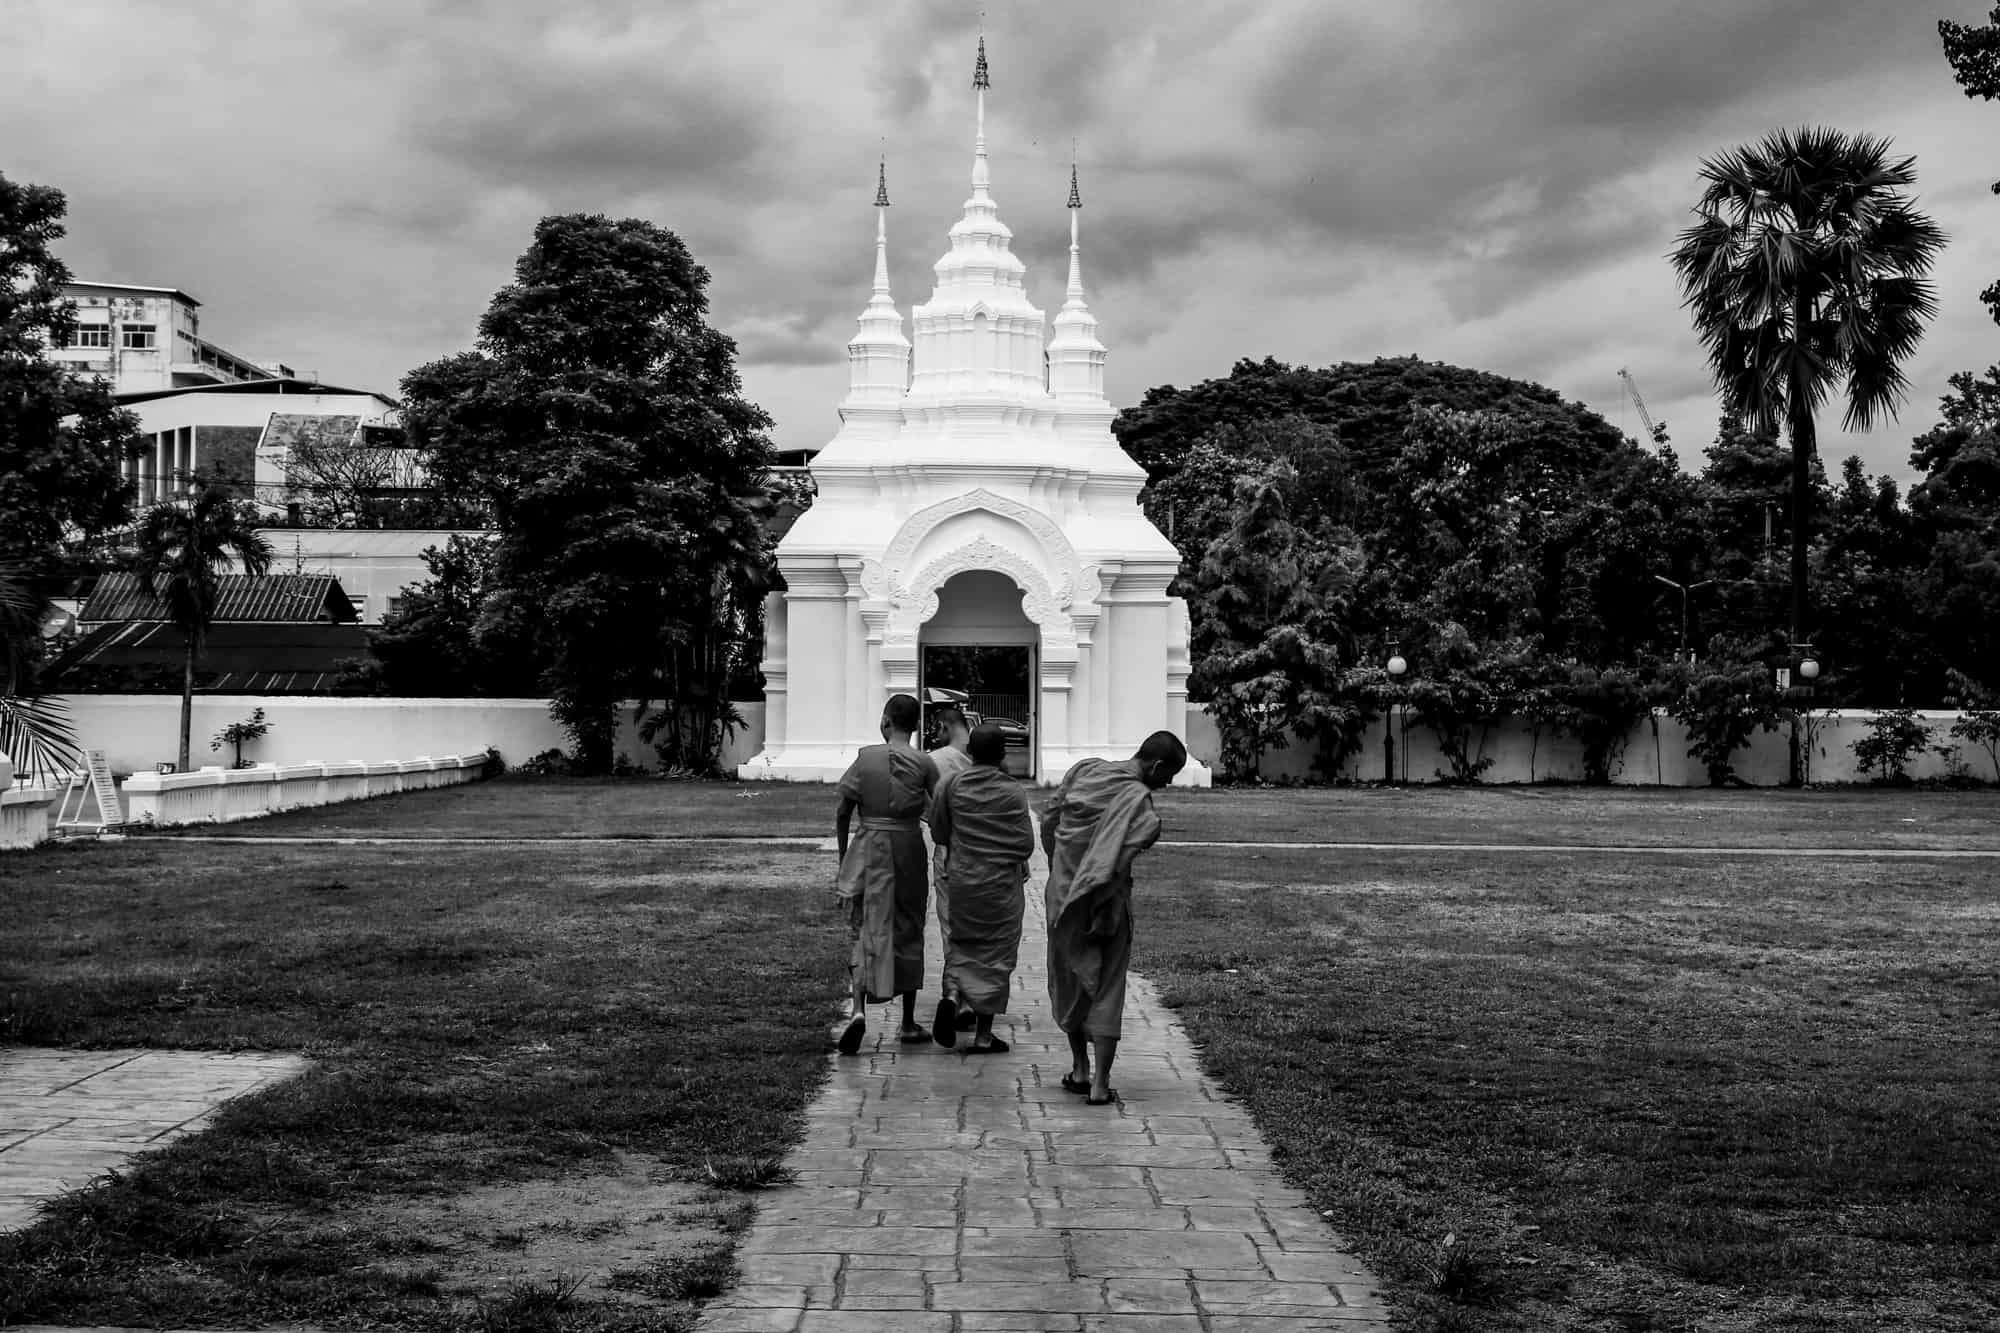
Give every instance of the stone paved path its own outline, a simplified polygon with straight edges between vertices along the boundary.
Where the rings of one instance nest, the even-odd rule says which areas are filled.
[[[142,1050],[79,1051],[0,1047],[0,1233],[27,1227],[41,1201],[81,1187],[141,1152],[203,1127],[219,1103],[303,1072],[307,1062],[299,1056]]]
[[[741,1250],[742,1284],[710,1307],[697,1327],[705,1333],[976,1333],[989,1330],[1303,1333],[1307,1330],[1382,1333],[1390,1327],[1372,1275],[1275,1172],[1248,1113],[1201,1077],[1191,1043],[1144,979],[1134,978],[1113,1079],[1123,1105],[1093,1109],[1058,1086],[1069,1062],[1066,1040],[1049,1018],[1039,864],[1008,1019],[996,1026],[1014,1046],[1008,1055],[978,1056],[933,1045],[899,1046],[891,1008],[873,1006],[861,1055],[837,1059],[830,1084],[810,1110],[807,1138],[787,1159],[797,1183],[768,1195]],[[925,956],[935,979],[939,956],[934,922]]]

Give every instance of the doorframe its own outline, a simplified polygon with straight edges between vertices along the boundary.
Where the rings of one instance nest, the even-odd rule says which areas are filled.
[[[928,707],[924,699],[926,688],[926,650],[932,648],[983,648],[1020,649],[1027,654],[1026,702],[1028,716],[1024,719],[1029,735],[1028,747],[1029,771],[1023,778],[1033,784],[1041,781],[1041,728],[1042,724],[1041,645],[1039,632],[1026,641],[1014,638],[997,639],[980,636],[927,639],[920,630],[917,647],[917,688],[920,705]]]

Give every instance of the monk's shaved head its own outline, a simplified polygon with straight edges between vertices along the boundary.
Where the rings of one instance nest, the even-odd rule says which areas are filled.
[[[1136,755],[1142,775],[1149,786],[1164,787],[1185,767],[1188,757],[1185,744],[1171,731],[1160,730],[1152,734],[1143,742]]]
[[[966,751],[976,763],[999,766],[1004,762],[1006,749],[1005,735],[995,724],[983,723],[971,731]]]
[[[890,697],[885,706],[883,720],[892,730],[908,734],[914,734],[921,722],[921,711],[917,700],[911,695],[899,693]]]

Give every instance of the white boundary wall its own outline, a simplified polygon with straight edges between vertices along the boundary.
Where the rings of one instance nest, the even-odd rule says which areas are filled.
[[[123,784],[127,824],[149,826],[231,822],[288,810],[468,782],[481,778],[492,756],[484,751],[453,756],[382,762],[312,763],[227,770],[218,767],[173,774],[138,773]]]
[[[1506,719],[1482,736],[1476,727],[1472,735],[1473,758],[1491,757],[1495,762],[1480,775],[1481,783],[1583,782],[1582,746],[1574,737],[1536,737],[1521,719]],[[1671,717],[1658,713],[1629,731],[1623,751],[1611,764],[1611,781],[1617,785],[1706,786],[1706,768],[1687,753],[1686,729]],[[1876,775],[1860,772],[1851,745],[1868,734],[1874,711],[1853,709],[1812,713],[1812,740],[1808,748],[1806,781],[1814,783],[1866,783]],[[1740,780],[1754,786],[1781,786],[1789,779],[1791,723],[1781,721],[1775,730],[1753,732],[1747,744],[1731,756],[1731,769]],[[1415,783],[1435,782],[1451,768],[1428,727],[1396,725],[1396,779]],[[1379,718],[1365,733],[1360,753],[1351,757],[1340,776],[1346,780],[1381,781],[1385,777],[1384,724]],[[1288,748],[1267,752],[1258,771],[1267,781],[1312,779],[1311,750],[1295,741]],[[1218,763],[1221,743],[1214,724],[1198,706],[1189,707],[1189,751]],[[1957,756],[1971,778],[1989,783],[2000,779],[1992,759],[1978,745],[1964,745]],[[1958,746],[1948,730],[1962,715],[1955,711],[1918,711],[1918,718],[1932,729],[1931,745]],[[1952,771],[1946,759],[1928,748],[1912,760],[1907,771],[1912,779],[1944,778]]]
[[[14,786],[14,766],[6,753],[0,753],[0,850],[33,847],[51,837],[51,817],[60,793],[47,789]]]
[[[245,745],[245,759],[278,766],[333,761],[379,762],[415,753],[453,756],[492,747],[511,768],[548,749],[569,747],[545,700],[196,695],[193,725],[195,751],[207,758],[208,736],[262,706],[272,729],[264,739]],[[178,697],[166,695],[66,695],[85,748],[106,750],[113,773],[152,773],[158,761],[172,759],[177,749]],[[1571,737],[1534,739],[1525,724],[1509,719],[1486,735],[1483,752],[1496,761],[1482,775],[1481,782],[1582,781],[1581,746]],[[1657,728],[1643,719],[1630,733],[1621,759],[1613,763],[1612,782],[1622,785],[1703,786],[1707,780],[1703,766],[1686,754],[1685,730],[1669,716],[1657,715]],[[1844,710],[1831,716],[1818,712],[1807,778],[1814,782],[1862,782],[1850,746],[1867,732],[1872,710]],[[1781,786],[1789,775],[1789,723],[1758,733],[1733,758],[1734,773],[1750,785]],[[1412,726],[1397,733],[1397,778],[1432,783],[1449,768],[1428,728]],[[749,760],[763,748],[763,704],[737,704],[745,722],[724,748],[725,772]],[[1378,719],[1340,776],[1349,780],[1380,781],[1384,775],[1382,724]],[[1184,734],[1192,756],[1213,767],[1221,746],[1213,723],[1199,705],[1189,706]],[[1259,772],[1269,780],[1311,778],[1310,752],[1297,742],[1267,754]],[[621,713],[616,752],[632,762],[651,767],[657,761],[626,708]],[[1982,749],[1968,745],[1959,756],[1975,780],[1995,781],[1994,765]],[[1933,728],[1933,744],[1947,744],[1957,712],[1929,710],[1918,715]],[[1911,765],[1912,778],[1946,777],[1946,761],[1928,750]]]
[[[543,699],[323,697],[196,694],[192,711],[191,761],[227,764],[235,761],[233,746],[210,751],[210,738],[226,725],[246,719],[261,706],[270,729],[265,738],[244,745],[245,761],[281,766],[338,761],[382,762],[415,754],[452,755],[494,749],[509,768],[550,749],[570,749],[569,742]],[[159,763],[174,761],[178,751],[179,699],[177,695],[77,695],[65,695],[83,749],[103,749],[114,774],[153,774]],[[725,768],[747,761],[762,746],[763,704],[738,704],[747,722],[724,750]],[[634,763],[655,766],[654,748],[641,740],[630,708],[621,708],[615,751]]]

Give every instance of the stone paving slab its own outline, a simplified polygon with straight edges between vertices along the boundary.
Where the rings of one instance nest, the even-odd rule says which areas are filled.
[[[299,1074],[308,1062],[294,1055],[143,1050],[78,1051],[0,1046],[0,1233],[31,1225],[41,1204],[125,1165],[134,1155],[205,1127],[214,1110],[224,1102]]]
[[[894,1006],[871,1007],[867,1040],[857,1057],[834,1057],[831,1079],[809,1112],[806,1138],[786,1159],[795,1183],[766,1196],[740,1250],[741,1282],[707,1309],[697,1327],[705,1333],[1164,1333],[1303,1332],[1384,1333],[1391,1327],[1374,1276],[1276,1174],[1248,1113],[1202,1077],[1192,1044],[1144,978],[1133,977],[1114,1077],[1122,1104],[1093,1109],[1058,1086],[1068,1067],[1068,1044],[1049,1016],[1039,854],[1010,1013],[996,1028],[1014,1048],[1000,1056],[969,1055],[970,1033],[954,1049],[897,1043]],[[925,956],[935,977],[941,955],[933,922]],[[934,993],[920,998],[919,1019],[928,1025]]]

